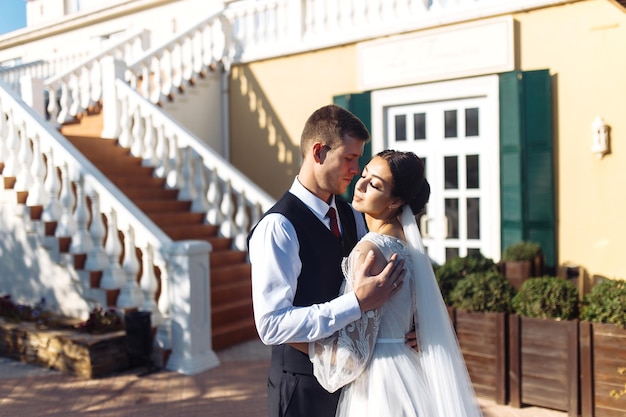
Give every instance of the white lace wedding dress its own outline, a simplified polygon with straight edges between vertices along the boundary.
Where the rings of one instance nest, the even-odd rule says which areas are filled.
[[[411,329],[417,313],[416,302],[415,270],[409,249],[404,242],[393,237],[369,232],[364,238],[377,244],[387,260],[394,253],[404,260],[407,272],[403,287],[377,311],[364,313],[361,318],[333,336],[310,344],[310,356],[313,363],[315,376],[324,388],[332,392],[344,386],[339,403],[336,416],[343,417],[468,417],[480,416],[481,412],[476,404],[472,387],[466,394],[464,387],[460,396],[454,387],[445,388],[445,393],[437,388],[456,384],[454,374],[444,381],[432,380],[425,369],[435,373],[467,373],[466,369],[450,369],[455,362],[447,360],[448,354],[434,353],[436,366],[432,365],[433,361],[424,361],[422,348],[429,352],[434,349],[420,343],[420,353],[416,352],[405,343],[405,336]],[[354,258],[350,256],[342,263],[345,278],[344,291],[350,291]],[[458,404],[449,407],[450,402]]]

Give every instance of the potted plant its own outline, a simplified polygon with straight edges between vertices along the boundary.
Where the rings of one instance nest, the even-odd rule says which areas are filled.
[[[450,294],[460,280],[470,274],[478,272],[492,271],[496,271],[496,265],[492,259],[484,257],[484,255],[478,253],[463,257],[453,258],[449,260],[444,264],[440,266],[435,266],[434,270],[443,298],[447,305],[451,306]]]
[[[619,374],[626,364],[626,281],[606,279],[600,282],[592,287],[591,291],[584,297],[582,306],[580,328],[581,392],[581,409],[583,417],[608,417],[618,415],[626,415],[626,397],[620,394],[626,389],[623,374]]]
[[[529,241],[521,241],[506,247],[502,255],[501,268],[504,275],[511,283],[515,288],[519,290],[521,286],[528,278],[542,276],[544,272],[544,258],[541,246],[537,243]]]
[[[454,308],[454,322],[457,336],[476,394],[495,400],[499,404],[505,404],[508,396],[507,371],[506,353],[508,348],[507,315],[512,310],[512,299],[516,291],[504,276],[493,269],[485,272],[472,273],[459,280],[455,287],[450,294],[450,299]]]
[[[579,406],[578,383],[578,314],[579,308],[578,291],[571,282],[557,277],[543,276],[527,279],[512,300],[512,305],[515,312],[509,318],[509,364],[510,404],[515,407],[527,404],[566,411],[573,417],[577,417]]]

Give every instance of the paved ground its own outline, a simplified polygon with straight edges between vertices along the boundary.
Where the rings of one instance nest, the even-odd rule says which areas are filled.
[[[139,377],[140,369],[101,379],[89,380],[64,375],[57,372],[0,358],[0,417],[18,417],[87,416],[110,417],[116,416],[133,417],[220,417],[224,416],[249,417],[266,417],[266,376],[269,354],[268,348],[255,340],[218,353],[221,363],[218,367],[193,376],[187,376],[167,371],[162,371]],[[533,407],[515,408],[497,405],[489,400],[479,399],[485,417],[566,417],[567,413]]]

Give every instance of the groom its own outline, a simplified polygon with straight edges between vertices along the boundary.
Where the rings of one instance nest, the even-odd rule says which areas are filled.
[[[369,133],[361,121],[348,111],[337,106],[329,105],[316,110],[305,123],[301,138],[302,166],[291,187],[264,216],[251,233],[249,239],[249,251],[252,268],[252,286],[255,322],[262,343],[273,346],[268,379],[268,404],[270,417],[334,417],[340,392],[329,393],[322,388],[313,375],[313,368],[308,355],[292,347],[288,343],[310,342],[329,336],[359,318],[362,312],[379,308],[402,283],[403,264],[395,261],[395,255],[380,275],[368,276],[374,256],[370,253],[363,267],[357,274],[353,292],[338,296],[343,279],[341,261],[367,231],[363,218],[346,203],[335,196],[345,192],[354,175],[359,173],[358,159],[363,153],[364,145],[369,139]],[[328,210],[332,208],[339,215],[336,221]],[[331,232],[336,227],[338,236]]]

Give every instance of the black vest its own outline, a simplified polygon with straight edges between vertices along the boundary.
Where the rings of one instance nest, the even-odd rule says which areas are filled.
[[[330,301],[338,296],[343,277],[341,266],[342,259],[348,255],[357,242],[357,234],[354,213],[349,205],[344,201],[336,197],[336,204],[343,231],[341,238],[335,237],[332,233],[305,204],[291,193],[287,192],[280,199],[266,214],[273,213],[279,213],[285,216],[294,226],[298,239],[300,248],[299,255],[302,264],[293,305],[298,306],[306,306]],[[307,355],[287,345],[279,345],[272,348],[271,367],[281,367],[284,371],[302,374],[312,375],[313,371],[312,365]]]

